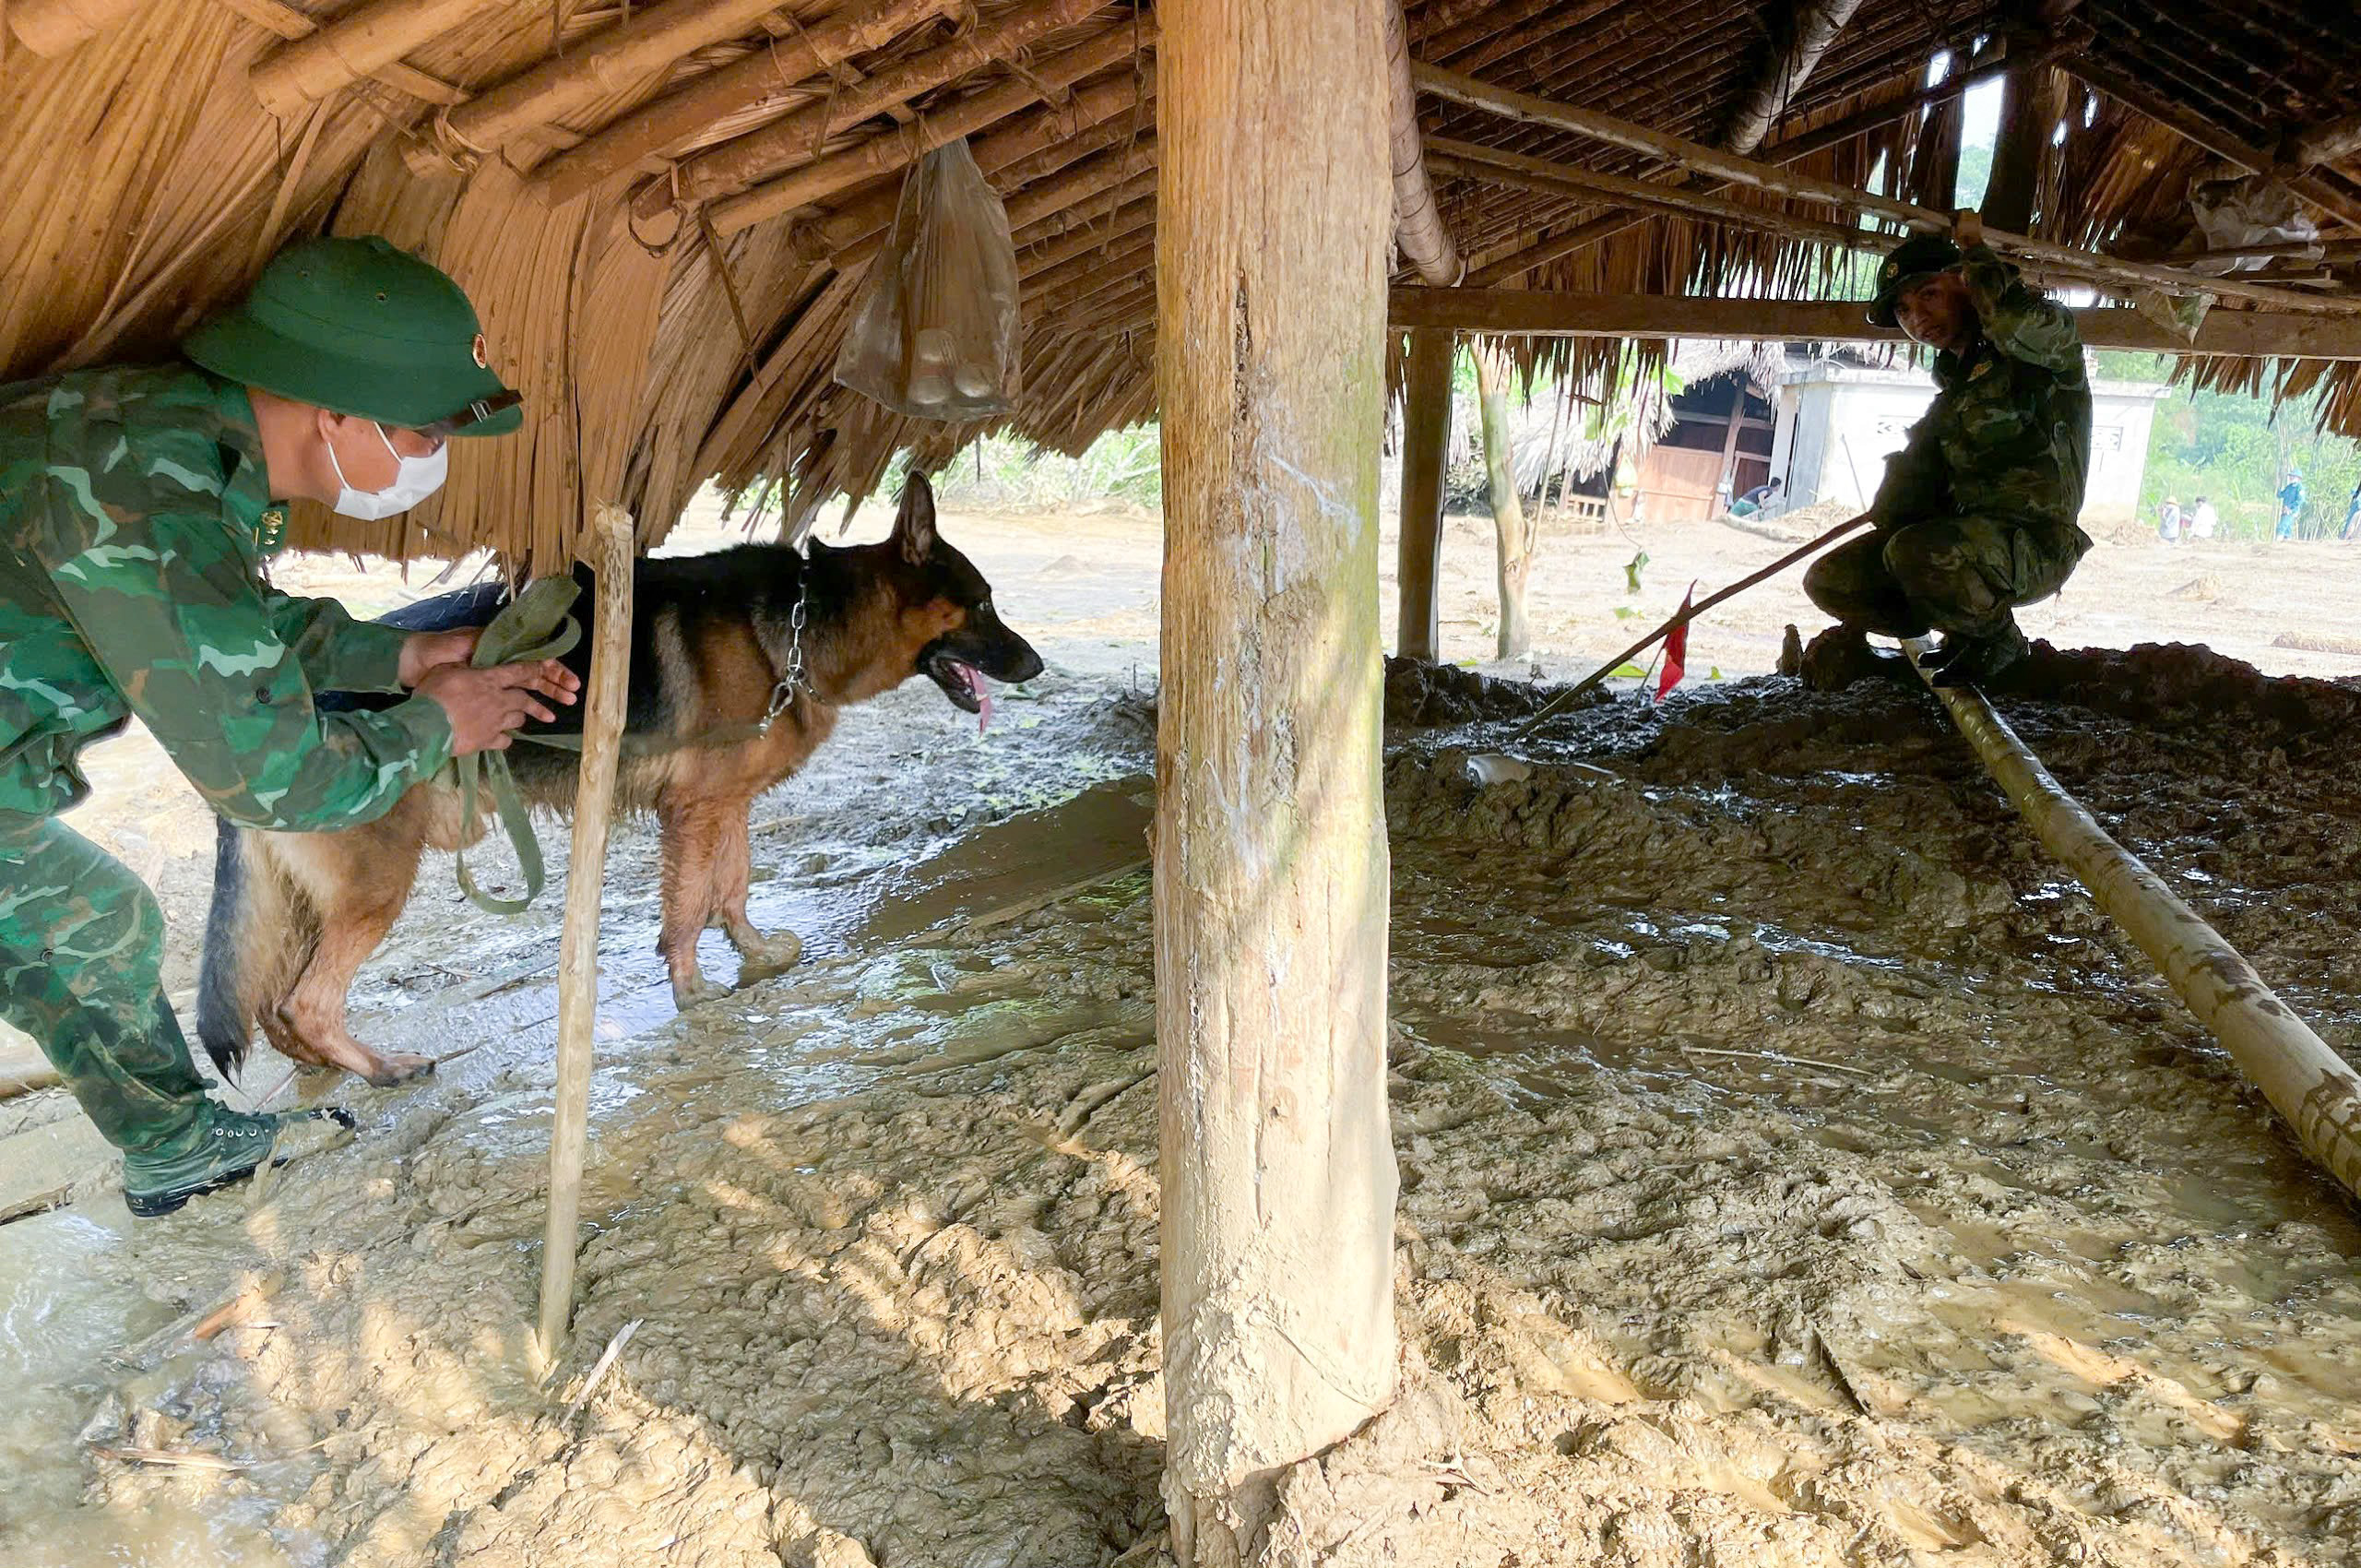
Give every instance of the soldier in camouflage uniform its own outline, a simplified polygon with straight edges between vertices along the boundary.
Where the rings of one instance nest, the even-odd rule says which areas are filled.
[[[414,635],[352,620],[336,602],[278,596],[261,581],[261,561],[279,545],[288,498],[314,498],[350,517],[386,517],[422,499],[441,482],[445,438],[515,429],[517,399],[488,368],[473,307],[447,276],[381,240],[330,239],[295,246],[274,261],[245,303],[204,327],[183,346],[188,363],[80,372],[0,386],[0,1015],[38,1040],[95,1124],[124,1152],[125,1196],[135,1214],[160,1214],[254,1170],[268,1155],[279,1119],[235,1112],[209,1099],[159,981],[164,922],[155,897],[125,868],[55,819],[89,794],[78,754],[138,717],[218,813],[239,825],[282,830],[328,830],[370,821],[452,755],[497,745],[546,699],[571,701],[578,682],[555,663],[469,669],[474,633]],[[380,712],[320,712],[314,690],[398,691],[419,695]]]
[[[1821,556],[1806,575],[1805,591],[1857,640],[1862,632],[1908,638],[1941,631],[1943,644],[1922,662],[1939,671],[1937,684],[1961,684],[1996,675],[2028,651],[2012,610],[2057,592],[2092,543],[2077,523],[2088,469],[2093,410],[2081,342],[2071,313],[2023,283],[2012,267],[1977,242],[1971,215],[1963,215],[1964,249],[1948,238],[1922,235],[1906,240],[1886,258],[1869,318],[1936,348],[1938,396],[1890,467],[1872,505],[1874,532]]]

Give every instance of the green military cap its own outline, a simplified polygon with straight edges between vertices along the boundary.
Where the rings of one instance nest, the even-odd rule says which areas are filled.
[[[182,344],[186,356],[215,374],[332,411],[444,435],[494,435],[515,430],[521,423],[520,397],[492,372],[479,317],[460,287],[441,270],[378,236],[314,238],[288,247],[272,260],[244,301],[204,324]]]
[[[1870,325],[1891,328],[1897,324],[1896,305],[1903,292],[1928,277],[1961,266],[1964,256],[1960,247],[1946,235],[1918,232],[1904,240],[1886,256],[1879,270],[1878,291],[1867,313]]]

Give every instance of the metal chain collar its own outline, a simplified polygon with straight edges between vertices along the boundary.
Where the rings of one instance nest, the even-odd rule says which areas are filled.
[[[790,614],[790,641],[784,662],[784,669],[773,690],[760,728],[765,733],[790,704],[798,687],[808,687],[802,642],[803,632],[807,623],[809,576],[808,563],[801,578],[798,599]]]

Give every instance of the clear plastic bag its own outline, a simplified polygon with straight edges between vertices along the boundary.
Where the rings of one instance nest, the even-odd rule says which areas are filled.
[[[963,138],[933,150],[919,162],[905,181],[895,222],[865,280],[859,306],[836,362],[835,380],[904,415],[946,421],[968,420],[1007,412],[1021,387],[1018,357],[1020,303],[1015,258],[1005,208],[983,177]]]

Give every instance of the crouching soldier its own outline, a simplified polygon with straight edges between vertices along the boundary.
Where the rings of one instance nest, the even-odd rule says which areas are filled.
[[[418,636],[352,620],[335,601],[278,596],[259,577],[262,560],[279,547],[290,498],[313,498],[352,518],[381,519],[416,505],[443,482],[448,437],[493,435],[517,427],[519,398],[489,370],[475,310],[449,277],[378,238],[309,241],[279,255],[243,304],[202,327],[184,346],[184,363],[89,370],[0,386],[0,1015],[36,1039],[95,1124],[123,1153],[125,1197],[135,1215],[156,1216],[252,1172],[267,1158],[280,1118],[236,1112],[209,1099],[159,981],[164,927],[158,901],[127,869],[55,819],[89,794],[78,754],[138,717],[218,814],[245,826],[297,831],[341,828],[374,819],[451,756],[505,745],[507,731],[574,696],[579,682],[555,661],[472,670],[473,632]],[[312,694],[326,689],[416,693],[380,712],[320,712]]]
[[[1903,242],[1884,261],[1869,319],[1936,349],[1937,398],[1890,467],[1872,505],[1874,532],[1828,552],[1807,572],[1804,588],[1816,605],[1838,619],[1857,655],[1863,632],[1906,638],[1941,632],[1942,645],[1925,660],[1940,684],[1963,684],[1995,676],[2029,651],[2012,610],[2057,593],[2092,542],[2076,522],[2085,491],[2093,408],[2077,327],[2070,312],[2021,281],[2014,268],[1984,245],[1971,214],[1962,216],[1960,240],[1921,234]]]

